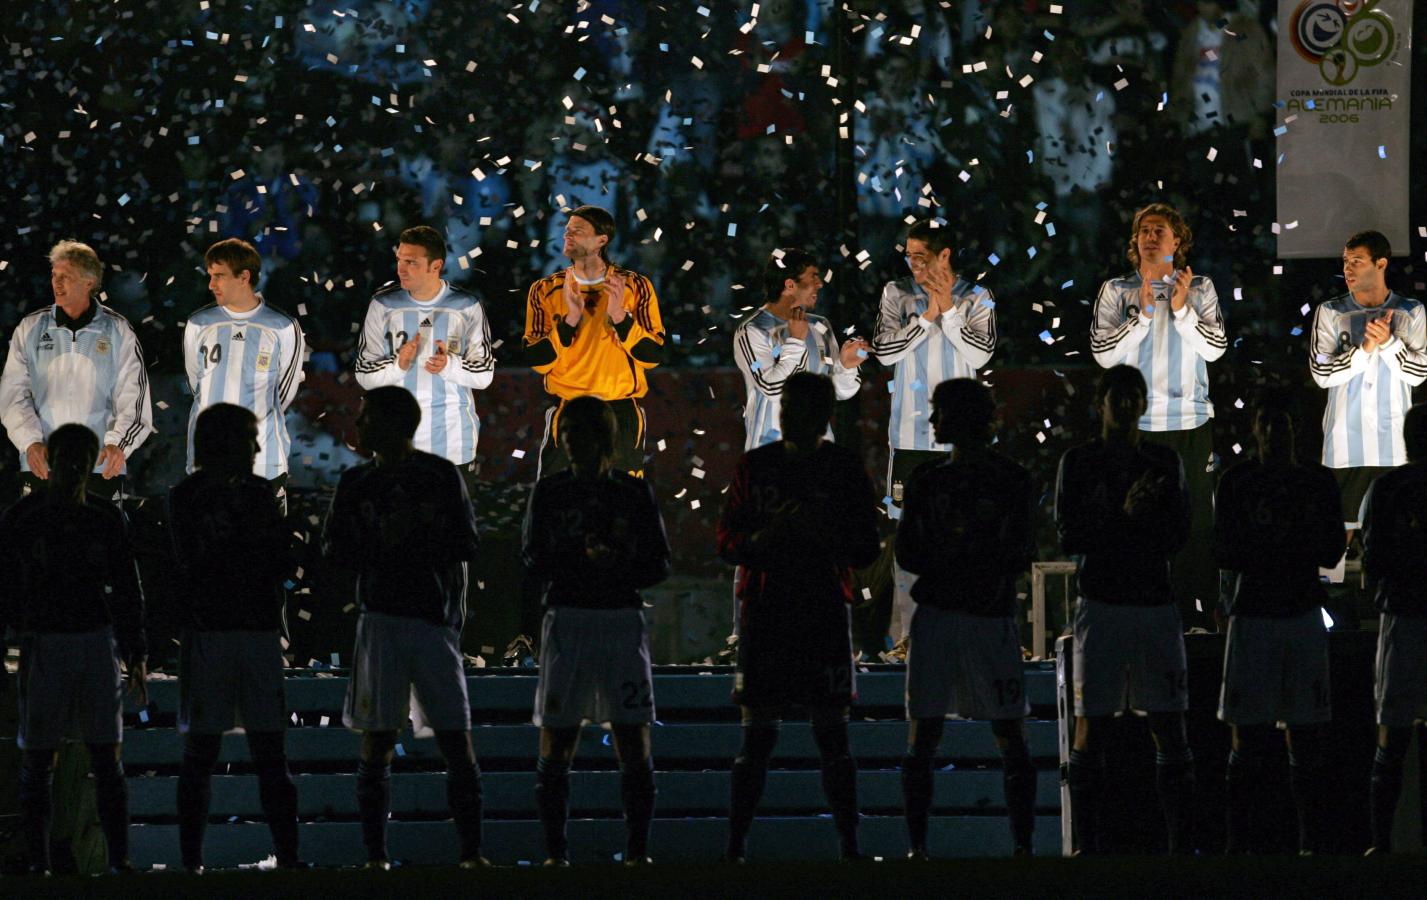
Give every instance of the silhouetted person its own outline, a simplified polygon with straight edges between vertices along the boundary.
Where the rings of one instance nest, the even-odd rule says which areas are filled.
[[[1188,537],[1189,503],[1180,456],[1166,446],[1143,440],[1138,424],[1146,409],[1146,385],[1139,369],[1119,364],[1103,373],[1095,394],[1102,421],[1101,438],[1068,450],[1061,459],[1056,487],[1056,520],[1063,550],[1079,562],[1079,595],[1073,620],[1075,735],[1069,762],[1069,781],[1077,853],[1097,853],[1099,804],[1105,775],[1104,746],[1112,717],[1126,708],[1147,714],[1156,749],[1156,781],[1167,825],[1169,851],[1189,851],[1192,794],[1194,789],[1193,758],[1185,735],[1184,713],[1187,708],[1187,670],[1181,622],[1169,580],[1169,559]]]
[[[271,481],[254,473],[260,439],[259,420],[250,410],[232,404],[216,403],[199,412],[191,435],[195,472],[182,480],[169,495],[169,526],[178,567],[180,599],[185,618],[180,650],[178,730],[184,735],[184,756],[176,794],[183,867],[195,872],[203,869],[203,841],[211,794],[211,775],[221,749],[222,734],[242,724],[258,777],[260,802],[272,834],[277,862],[280,867],[298,867],[297,791],[289,773],[283,744],[287,718],[281,641],[286,630],[284,582],[295,572],[296,562],[289,533]]]
[[[60,743],[81,740],[87,747],[94,777],[98,816],[105,837],[111,871],[129,870],[127,790],[121,760],[124,679],[120,660],[127,666],[128,688],[146,705],[146,646],[143,622],[143,597],[123,512],[97,497],[86,497],[86,483],[100,452],[98,437],[82,424],[58,426],[46,440],[47,485],[23,497],[0,517],[0,570],[5,573],[0,603],[0,634],[7,623],[19,634],[20,649],[18,746],[22,752],[19,799],[32,872],[48,871],[53,772]]]
[[[649,641],[640,592],[668,577],[671,553],[650,484],[614,468],[617,424],[609,403],[588,395],[566,402],[558,436],[571,467],[539,480],[531,497],[524,529],[524,556],[529,573],[542,583],[545,612],[541,631],[539,677],[533,720],[540,728],[540,754],[537,766],[537,800],[551,866],[568,864],[567,827],[570,768],[583,722],[609,723],[621,772],[621,789],[628,834],[624,859],[627,866],[648,862],[648,840],[656,793],[650,749],[650,725],[656,718]]]
[[[733,698],[742,710],[743,742],[732,769],[728,860],[744,859],[746,839],[762,793],[784,710],[791,705],[807,707],[822,762],[822,779],[845,858],[858,858],[857,767],[848,747],[847,710],[856,690],[849,628],[850,568],[869,565],[879,553],[875,494],[857,453],[824,440],[835,404],[833,383],[825,376],[797,372],[785,381],[781,414],[782,439],[745,453],[737,467],[718,526],[718,552],[725,561],[739,566],[740,640]]]
[[[947,716],[991,720],[994,738],[1003,758],[1003,780],[1015,854],[1031,854],[1036,776],[1021,725],[1030,708],[1024,692],[1015,584],[1035,555],[1030,513],[1034,497],[1030,476],[1023,467],[990,448],[997,409],[991,389],[972,378],[943,381],[933,392],[931,417],[936,442],[954,446],[949,458],[925,464],[915,471],[906,489],[896,543],[898,565],[917,577],[911,590],[915,606],[910,627],[907,679],[908,750],[901,770],[911,858],[927,858],[928,818],[933,796],[933,763]]]
[[[1414,724],[1419,726],[1419,748],[1427,731],[1419,725],[1427,715],[1427,475],[1427,404],[1416,404],[1406,412],[1402,429],[1408,463],[1374,480],[1363,505],[1363,566],[1376,587],[1376,603],[1382,614],[1377,652],[1375,693],[1378,728],[1378,745],[1372,769],[1371,793],[1373,849],[1377,852],[1390,852],[1393,820],[1401,789],[1404,763],[1411,741]],[[1427,798],[1427,753],[1418,757],[1423,769],[1419,785]]]
[[[1216,497],[1214,553],[1221,567],[1233,574],[1233,588],[1224,603],[1229,622],[1218,716],[1232,727],[1226,800],[1228,852],[1252,850],[1255,792],[1263,779],[1262,768],[1277,741],[1276,723],[1285,723],[1293,800],[1298,811],[1300,852],[1310,853],[1319,847],[1324,728],[1331,717],[1327,636],[1321,609],[1328,596],[1319,579],[1318,568],[1333,566],[1342,553],[1345,539],[1337,480],[1328,468],[1295,457],[1293,419],[1277,397],[1264,397],[1256,407],[1252,426],[1258,455],[1235,466],[1223,475]]]
[[[375,454],[375,460],[344,471],[333,499],[323,538],[324,556],[331,565],[355,573],[360,615],[343,722],[363,736],[356,786],[369,869],[387,869],[386,824],[390,808],[390,765],[399,731],[407,724],[413,690],[419,706],[415,718],[418,731],[429,725],[448,767],[447,797],[459,836],[461,866],[471,868],[489,865],[481,855],[481,779],[470,735],[471,717],[460,644],[468,563],[476,557],[478,540],[474,514],[459,470],[451,462],[412,447],[422,413],[413,395],[401,387],[382,387],[367,392],[357,423],[362,446]]]

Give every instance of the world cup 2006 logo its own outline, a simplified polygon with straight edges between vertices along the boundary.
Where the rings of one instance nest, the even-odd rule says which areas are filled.
[[[1346,85],[1354,79],[1361,68],[1379,65],[1392,57],[1397,48],[1398,36],[1390,17],[1377,9],[1380,0],[1303,0],[1289,18],[1289,33],[1293,47],[1302,58],[1318,67],[1325,81],[1334,86]]]

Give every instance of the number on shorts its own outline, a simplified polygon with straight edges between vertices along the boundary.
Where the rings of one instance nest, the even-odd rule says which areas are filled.
[[[622,703],[623,709],[632,710],[640,708],[649,708],[653,706],[650,681],[646,678],[639,681],[624,681],[620,687],[624,695]]]
[[[997,696],[997,705],[1002,706],[1018,703],[1021,698],[1022,683],[1020,679],[995,679],[992,683]]]
[[[1187,671],[1165,672],[1164,674],[1170,694],[1176,696],[1187,692]]]

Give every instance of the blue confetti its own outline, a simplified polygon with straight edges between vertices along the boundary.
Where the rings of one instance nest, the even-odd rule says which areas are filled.
[[[1046,229],[1049,236],[1054,237],[1056,234],[1056,229],[1054,223],[1046,223]]]
[[[732,237],[736,236],[737,228],[736,223],[729,223],[727,230],[727,236]]]
[[[1276,137],[1280,137],[1287,133],[1287,126],[1282,125],[1275,128],[1273,133]]]
[[[148,710],[145,708],[139,710],[138,717],[139,721],[146,724],[149,720],[149,715]]]
[[[915,392],[924,391],[926,386],[922,380],[916,378],[911,385],[911,389]]]
[[[991,265],[998,265],[1000,261],[998,255],[993,252],[987,258]]]
[[[1382,159],[1386,159],[1387,155],[1385,145],[1379,145],[1378,150],[1378,156]]]
[[[406,754],[404,747],[401,743],[397,743],[394,748],[395,752],[398,757],[404,757]]]
[[[1034,258],[1037,253],[1037,249],[1033,246],[1027,248],[1028,258]]]
[[[579,81],[583,79],[586,74],[586,69],[583,67],[579,67],[573,75],[574,80]]]
[[[1054,343],[1054,339],[1051,333],[1047,330],[1043,330],[1039,335],[1039,338],[1045,343],[1049,345]]]
[[[1029,163],[1034,163],[1034,153],[1031,149],[1026,151],[1027,158]]]
[[[988,296],[980,301],[981,305],[994,310],[996,305],[994,301]]]
[[[1037,203],[1035,208],[1039,211],[1044,211],[1048,205],[1043,201]]]
[[[856,352],[856,356],[860,359],[865,359],[869,356],[865,350],[859,348]]]
[[[1301,326],[1294,326],[1290,332],[1291,336],[1298,336],[1302,334],[1303,330]]]
[[[1305,100],[1305,107],[1310,110],[1316,109],[1316,101],[1312,99]]]
[[[1061,285],[1062,290],[1068,289],[1074,285],[1074,280],[1068,280]]]

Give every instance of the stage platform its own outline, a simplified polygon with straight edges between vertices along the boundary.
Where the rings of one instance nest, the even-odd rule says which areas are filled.
[[[724,848],[730,765],[740,742],[730,667],[662,667],[655,672],[658,719],[651,738],[660,791],[650,853],[662,863],[714,862]],[[354,788],[359,736],[341,727],[340,712],[346,688],[345,671],[292,670],[287,680],[287,701],[296,719],[286,738],[299,795],[303,858],[319,866],[350,866],[363,862]],[[486,855],[499,864],[539,863],[545,855],[532,793],[539,731],[528,722],[537,677],[528,669],[470,669],[468,681],[474,716],[473,738],[484,775]],[[930,842],[935,856],[952,858],[1007,856],[1011,848],[1003,801],[999,759],[988,723],[951,721],[941,746]],[[863,847],[868,854],[897,859],[906,849],[898,767],[906,747],[902,667],[873,665],[860,672],[850,738],[858,763]],[[133,817],[132,860],[139,868],[178,867],[174,798],[183,740],[172,726],[178,695],[176,680],[150,683],[151,704],[142,721],[132,710],[123,748]],[[838,846],[821,788],[816,749],[806,722],[786,721],[749,851],[753,860],[835,860]],[[404,732],[394,767],[389,841],[393,857],[413,866],[446,865],[458,858],[455,829],[446,819],[445,783],[434,741],[416,738]],[[590,725],[584,729],[572,777],[571,855],[576,863],[615,862],[622,848],[624,834],[616,763],[605,731]],[[242,735],[228,735],[215,781],[205,856],[210,867],[229,868],[257,863],[270,853],[270,835],[261,820],[256,783]],[[1041,855],[1059,854],[1059,778],[1056,766],[1055,673],[1051,664],[1027,663],[1026,685],[1034,710],[1026,731],[1040,774],[1036,850]]]

